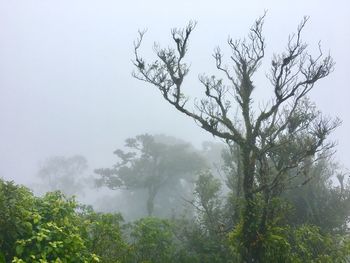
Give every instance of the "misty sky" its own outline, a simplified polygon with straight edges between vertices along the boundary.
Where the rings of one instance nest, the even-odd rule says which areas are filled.
[[[214,48],[219,45],[225,50],[225,44],[229,35],[235,38],[244,37],[254,20],[268,10],[264,31],[267,45],[267,55],[261,72],[262,77],[270,64],[272,54],[283,51],[289,34],[294,31],[305,14],[310,16],[303,38],[309,45],[309,50],[316,54],[319,39],[326,54],[330,51],[336,62],[336,70],[327,78],[318,83],[311,95],[320,110],[327,115],[340,117],[344,123],[331,137],[339,142],[337,158],[349,168],[350,144],[349,84],[350,70],[350,19],[349,15],[350,7],[347,0],[324,1],[320,0],[266,1],[261,0],[247,1],[199,1],[179,0],[175,1],[155,0],[139,1],[75,0],[0,0],[0,176],[20,182],[29,182],[36,172],[40,162],[53,155],[68,155],[81,154],[87,157],[91,169],[113,164],[113,151],[122,145],[125,138],[144,133],[163,133],[179,137],[199,145],[201,141],[212,140],[212,136],[203,131],[191,120],[182,115],[165,103],[155,88],[132,78],[133,41],[137,36],[137,29],[148,29],[141,52],[147,57],[152,57],[152,44],[155,40],[165,47],[170,43],[170,28],[185,26],[190,19],[198,21],[198,25],[191,39],[187,60],[191,65],[190,76],[184,87],[192,97],[201,95],[202,88],[197,81],[198,73],[215,73],[212,53]],[[270,87],[259,75],[255,81],[257,96],[263,96]]]

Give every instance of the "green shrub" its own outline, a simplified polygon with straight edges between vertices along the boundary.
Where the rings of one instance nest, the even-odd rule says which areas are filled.
[[[130,235],[131,241],[131,262],[156,263],[162,263],[166,262],[168,263],[175,262],[174,257],[175,247],[173,234],[171,225],[169,221],[152,217],[147,217],[139,220],[132,224],[132,227]]]

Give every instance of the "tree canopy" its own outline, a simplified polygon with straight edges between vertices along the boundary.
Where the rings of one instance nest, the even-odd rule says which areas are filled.
[[[96,180],[99,185],[105,185],[112,189],[118,189],[123,188],[131,190],[146,189],[148,194],[147,201],[147,211],[148,215],[152,215],[154,211],[154,204],[156,196],[162,188],[170,186],[172,188],[181,185],[182,180],[190,180],[194,179],[197,171],[207,168],[203,158],[191,148],[189,144],[168,144],[157,142],[155,137],[150,135],[145,134],[130,138],[125,140],[125,146],[129,151],[118,149],[113,153],[118,157],[119,161],[111,168],[95,169],[96,173],[102,177]]]

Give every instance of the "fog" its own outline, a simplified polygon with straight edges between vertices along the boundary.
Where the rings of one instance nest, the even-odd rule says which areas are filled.
[[[190,19],[198,21],[198,25],[191,39],[187,60],[192,66],[185,88],[192,98],[200,96],[202,89],[197,80],[199,73],[215,74],[212,50],[219,45],[224,48],[229,35],[235,38],[244,37],[254,20],[268,10],[264,31],[267,45],[267,53],[262,72],[256,81],[257,99],[262,98],[270,87],[263,77],[269,65],[272,54],[283,51],[289,34],[293,32],[305,14],[311,17],[302,37],[309,45],[309,50],[316,53],[319,39],[325,53],[330,52],[336,62],[336,69],[330,76],[319,82],[311,94],[311,98],[322,112],[331,116],[337,116],[344,121],[331,137],[338,142],[336,158],[346,166],[349,162],[350,140],[349,90],[350,32],[349,5],[347,0],[323,1],[319,0],[301,1],[220,1],[153,1],[98,1],[82,0],[78,1],[0,0],[0,177],[29,185],[33,183],[41,163],[51,156],[69,156],[80,154],[87,158],[90,171],[96,168],[113,165],[115,158],[111,152],[123,145],[123,139],[144,133],[173,135],[199,147],[203,141],[214,140],[212,136],[201,129],[190,119],[182,115],[165,102],[155,88],[132,78],[133,43],[139,29],[148,29],[141,51],[146,58],[152,58],[152,45],[154,40],[165,46],[171,43],[170,28],[185,26]]]

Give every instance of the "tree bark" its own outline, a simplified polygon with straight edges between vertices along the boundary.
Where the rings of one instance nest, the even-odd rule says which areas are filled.
[[[157,191],[154,186],[153,188],[152,186],[148,188],[148,193],[147,206],[147,210],[148,216],[152,216],[154,212],[154,202],[157,192]]]
[[[243,245],[244,247],[242,252],[243,260],[247,263],[258,262],[257,255],[255,248],[257,240],[258,235],[256,226],[258,222],[256,222],[257,218],[256,213],[256,204],[255,195],[252,190],[254,185],[255,161],[252,156],[252,151],[250,146],[247,144],[243,146],[242,152],[243,170],[243,188],[245,203],[245,207],[243,213],[243,226],[242,231]]]

